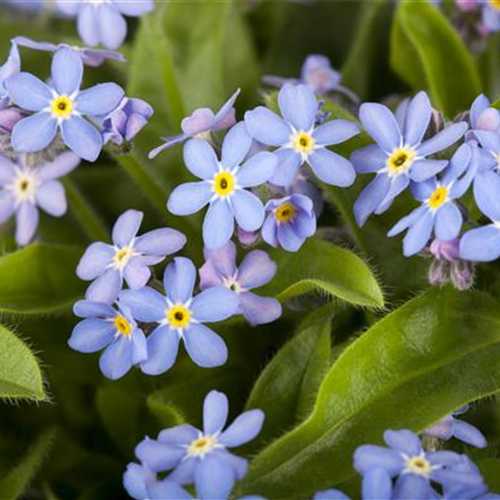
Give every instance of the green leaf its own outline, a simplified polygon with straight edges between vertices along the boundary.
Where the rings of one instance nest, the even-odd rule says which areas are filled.
[[[0,397],[7,398],[33,398],[37,400],[43,400],[45,397],[42,374],[35,357],[26,344],[22,341],[12,332],[0,324]]]
[[[26,456],[20,463],[4,476],[0,482],[0,498],[10,500],[14,500],[22,495],[34,478],[37,472],[45,460],[54,441],[56,433],[54,428],[41,435]]]
[[[277,262],[279,271],[270,285],[263,289],[263,294],[272,294],[282,301],[314,291],[326,294],[356,305],[368,307],[384,307],[384,297],[375,277],[366,264],[352,252],[316,238],[310,238],[297,253],[292,253],[281,250],[275,250],[270,252],[271,257]]]
[[[77,300],[82,296],[85,289],[85,284],[77,278],[75,273],[78,262],[83,252],[78,248],[69,246],[35,243],[25,248],[0,258],[0,312],[11,315],[53,314],[67,310]]]
[[[304,498],[316,491],[337,485],[353,476],[352,458],[355,447],[367,443],[380,443],[385,429],[392,428],[407,428],[419,431],[464,404],[500,391],[500,305],[489,296],[478,292],[459,292],[448,288],[434,289],[404,305],[378,322],[345,350],[336,361],[321,385],[313,414],[301,425],[273,443],[256,457],[241,490],[274,498]]]
[[[441,12],[428,1],[403,1],[398,3],[392,34],[391,47],[391,65],[401,78],[407,82],[416,91],[425,89],[430,92],[434,106],[450,117],[469,108],[472,102],[481,91],[481,82],[471,55],[455,30]]]
[[[288,342],[284,345],[263,371],[257,381],[250,395],[246,407],[249,409],[258,408],[265,412],[266,418],[263,428],[258,438],[260,442],[267,442],[281,434],[305,416],[307,411],[311,409],[310,401],[314,402],[319,384],[329,365],[331,349],[330,340],[331,318],[307,327],[300,331]],[[312,318],[307,322],[311,323]]]
[[[500,493],[500,479],[499,475],[500,467],[500,459],[484,459],[478,462],[478,466],[486,484],[489,486],[490,492],[495,493]]]

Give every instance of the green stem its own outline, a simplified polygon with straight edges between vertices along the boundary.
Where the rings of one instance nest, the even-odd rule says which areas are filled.
[[[92,206],[90,205],[74,182],[68,178],[63,180],[68,198],[69,204],[74,215],[90,239],[96,241],[107,241],[109,238],[109,231],[108,229]]]

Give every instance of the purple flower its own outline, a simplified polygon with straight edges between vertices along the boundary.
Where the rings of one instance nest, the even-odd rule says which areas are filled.
[[[304,195],[296,194],[280,199],[272,199],[266,205],[266,210],[269,214],[264,223],[262,231],[262,237],[268,244],[274,247],[281,247],[288,251],[294,252],[299,250],[307,238],[313,235],[316,231],[316,218],[314,213],[312,201]]]
[[[19,73],[21,68],[21,64],[19,51],[16,44],[12,40],[9,56],[7,60],[0,68],[0,109],[5,108],[8,104],[10,100],[5,84],[6,81],[13,76]]]
[[[374,469],[384,469],[390,477],[397,477],[394,493],[394,498],[401,499],[435,499],[435,493],[431,487],[430,480],[439,483],[445,487],[459,484],[465,486],[478,484],[478,475],[453,471],[452,467],[460,461],[459,455],[449,451],[425,452],[422,447],[418,436],[409,430],[403,430],[395,431],[389,430],[384,433],[384,439],[389,448],[372,445],[363,445],[357,448],[354,457],[354,466],[358,473],[364,476]]]
[[[153,114],[153,109],[148,103],[142,100],[124,97],[117,108],[108,116],[104,120],[102,126],[102,132],[105,144],[110,141],[120,145],[125,141],[131,141],[146,125],[149,119]]]
[[[151,277],[150,267],[163,261],[165,257],[178,251],[186,244],[186,237],[178,231],[168,228],[157,229],[146,233],[141,236],[136,236],[143,219],[143,213],[135,210],[128,210],[117,219],[112,232],[112,245],[101,242],[95,242],[89,246],[80,260],[77,270],[77,275],[80,279],[93,282],[89,287],[86,294],[86,299],[91,301],[102,302],[110,304],[116,300],[123,286],[123,279],[131,289],[138,289],[144,287]]]
[[[35,50],[54,53],[63,48],[71,49],[78,53],[82,59],[85,65],[92,67],[100,67],[105,61],[110,60],[122,62],[126,61],[123,55],[118,52],[107,50],[93,49],[84,47],[82,48],[65,44],[66,43],[55,44],[48,42],[38,42],[22,36],[18,36],[12,41],[19,46],[29,48]]]
[[[475,427],[470,424],[455,417],[464,413],[468,410],[469,406],[467,405],[446,416],[434,424],[427,428],[424,432],[425,435],[438,438],[442,440],[447,441],[454,437],[459,440],[478,448],[485,448],[487,444],[486,440],[482,433]]]
[[[235,480],[239,480],[246,474],[248,465],[246,460],[229,452],[228,449],[238,447],[254,439],[260,433],[264,420],[264,413],[260,410],[249,410],[239,416],[224,430],[228,415],[228,399],[222,392],[212,391],[205,398],[203,409],[203,431],[186,424],[164,430],[160,433],[157,440],[146,438],[136,447],[136,455],[147,468],[155,472],[163,472],[173,470],[167,479],[182,485],[194,482],[198,476],[197,485],[206,488],[220,487],[219,481],[224,481],[228,494]],[[205,481],[200,481],[199,474],[204,476]],[[228,469],[233,475],[227,473]]]
[[[227,359],[227,348],[223,339],[203,323],[222,321],[237,313],[239,301],[235,293],[223,287],[212,287],[193,297],[196,275],[196,270],[193,263],[188,259],[179,257],[167,266],[163,280],[166,296],[148,286],[139,290],[124,290],[120,296],[120,301],[129,307],[135,319],[142,322],[158,324],[156,328],[148,338],[148,346],[149,358],[141,366],[142,371],[150,375],[159,375],[172,367],[176,359],[181,339],[191,359],[199,366],[209,368],[223,365]]]
[[[101,84],[84,91],[80,90],[83,72],[83,62],[77,51],[63,47],[55,53],[52,63],[52,78],[54,87],[47,85],[31,74],[22,72],[9,78],[5,84],[10,98],[22,109],[35,112],[35,114],[18,122],[12,133],[12,147],[19,152],[36,152],[44,149],[55,139],[59,127],[65,144],[80,157],[89,161],[96,161],[102,148],[103,140],[98,130],[83,117],[95,118],[100,115],[110,113],[119,103],[123,95],[123,90],[114,83]]]
[[[189,215],[198,211],[208,204],[209,206],[203,225],[203,237],[206,248],[217,249],[225,245],[230,239],[234,231],[234,218],[243,230],[251,232],[260,229],[264,220],[264,208],[259,198],[245,189],[258,186],[268,181],[275,171],[277,158],[272,152],[260,152],[247,159],[252,141],[243,123],[237,123],[227,134],[223,142],[221,160],[219,161],[214,150],[208,141],[193,138],[184,146],[184,161],[188,169],[196,176],[204,180],[200,182],[187,183],[177,187],[170,196],[167,206],[170,212],[176,215]]]
[[[196,138],[205,139],[209,133],[224,130],[231,127],[236,123],[234,103],[240,92],[239,88],[222,107],[216,114],[209,108],[198,108],[188,117],[182,119],[181,128],[183,133],[175,136],[162,138],[165,142],[160,146],[151,151],[149,155],[149,159],[153,159],[162,151],[185,141],[190,138]]]
[[[389,208],[395,198],[410,185],[410,181],[419,182],[426,181],[444,169],[449,163],[445,160],[432,160],[427,157],[449,147],[463,136],[467,129],[467,124],[462,122],[449,126],[430,139],[422,142],[425,133],[431,120],[432,110],[428,95],[424,92],[419,92],[405,108],[405,112],[399,112],[396,117],[387,107],[377,103],[364,103],[360,109],[360,119],[365,129],[376,143],[357,150],[350,156],[357,173],[377,173],[376,177],[363,191],[354,206],[354,212],[358,225],[362,226],[372,213],[380,214]]]
[[[108,378],[114,380],[121,378],[134,366],[147,359],[147,347],[145,335],[136,323],[127,307],[118,302],[116,310],[108,304],[89,301],[80,301],[75,304],[74,314],[84,319],[74,329],[68,343],[71,348],[82,353],[92,353],[105,349],[99,360],[100,371]]]
[[[481,6],[482,12],[482,22],[489,32],[494,32],[500,31],[500,3],[495,0],[478,0],[478,4]]]
[[[460,240],[457,238],[447,241],[443,241],[436,239],[433,240],[429,248],[429,250],[435,258],[440,261],[454,262],[459,261],[459,246]]]
[[[20,245],[25,246],[32,240],[39,222],[38,208],[55,217],[60,217],[66,213],[67,204],[64,187],[57,179],[69,173],[79,165],[80,159],[69,151],[57,157],[53,162],[47,163],[35,168],[31,168],[25,165],[23,157],[19,157],[16,164],[0,155],[0,223],[6,222],[14,213],[16,218],[16,242]]]
[[[114,50],[121,46],[127,36],[127,24],[124,16],[138,17],[150,12],[154,9],[154,0],[60,0],[56,0],[57,6],[62,13],[69,16],[77,16],[78,33],[85,44],[94,47],[101,43],[107,48]]]
[[[19,121],[25,117],[20,109],[14,107],[0,108],[0,134],[5,134],[10,135],[14,127]]]
[[[418,201],[422,202],[421,206],[402,219],[389,231],[388,236],[392,237],[404,231],[408,230],[403,242],[405,256],[412,256],[421,251],[427,244],[433,232],[438,240],[445,241],[452,241],[458,237],[463,223],[463,217],[459,208],[455,205],[454,200],[461,197],[469,187],[473,179],[475,172],[470,166],[472,155],[471,147],[467,144],[463,144],[454,155],[449,166],[440,179],[433,178],[419,183],[413,183],[411,187],[414,196]]]
[[[213,251],[205,250],[205,264],[199,269],[200,281],[200,289],[204,290],[216,286],[224,286],[237,294],[240,302],[238,312],[243,315],[253,325],[269,323],[279,318],[283,312],[279,301],[273,298],[259,296],[249,291],[267,284],[271,281],[276,272],[276,263],[271,260],[266,252],[259,250],[252,251],[246,255],[239,268],[236,267],[236,245],[231,241],[220,249]]]
[[[474,130],[487,131],[498,131],[500,128],[500,114],[498,110],[492,107],[488,98],[484,94],[480,94],[475,100],[472,105],[470,112],[470,122],[472,130],[468,133],[468,137]]]
[[[315,123],[319,105],[314,93],[308,85],[297,85],[287,84],[279,91],[278,104],[283,118],[267,108],[261,106],[245,113],[245,123],[248,131],[253,138],[262,144],[278,148],[275,152],[278,157],[278,166],[271,180],[272,183],[281,186],[288,186],[293,183],[302,164],[308,163],[317,177],[325,183],[343,187],[352,185],[355,178],[355,172],[350,162],[338,154],[328,150],[327,146],[337,145],[346,141],[359,133],[359,128],[355,123],[345,120],[332,120],[315,128]]]

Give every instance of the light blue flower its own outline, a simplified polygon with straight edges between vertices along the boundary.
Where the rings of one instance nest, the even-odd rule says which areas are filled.
[[[210,108],[198,108],[189,116],[183,119],[181,123],[182,134],[170,137],[163,137],[164,144],[156,148],[149,153],[149,158],[153,159],[164,150],[181,143],[191,138],[195,138],[206,139],[211,132],[216,132],[230,128],[236,123],[234,104],[240,92],[239,88],[222,107],[215,114]]]
[[[448,167],[440,179],[432,178],[420,183],[412,183],[411,188],[414,196],[418,201],[422,202],[421,206],[402,219],[389,231],[388,236],[392,237],[408,229],[408,231],[403,241],[404,255],[411,256],[421,251],[428,243],[433,232],[438,240],[445,241],[451,241],[458,237],[463,223],[463,217],[461,212],[454,202],[466,192],[474,178],[475,172],[471,167],[472,149],[468,144],[463,144],[454,155]]]
[[[52,76],[53,86],[47,85],[31,74],[23,72],[13,76],[6,81],[5,85],[9,96],[16,105],[35,114],[18,122],[12,131],[12,147],[19,152],[37,152],[43,150],[54,140],[59,128],[65,144],[80,157],[89,161],[96,161],[102,148],[103,140],[98,130],[84,117],[94,118],[100,115],[106,115],[117,107],[123,96],[123,90],[114,83],[101,84],[84,91],[80,90],[83,73],[83,62],[77,51],[63,47],[55,53],[52,63]]]
[[[470,110],[470,119],[471,131],[467,134],[473,133],[474,130],[491,131],[498,131],[500,128],[500,112],[491,106],[490,100],[483,94],[480,94],[474,101]]]
[[[203,430],[199,430],[192,426],[186,424],[164,430],[159,435],[157,440],[146,438],[136,447],[136,456],[149,470],[159,473],[171,471],[168,480],[183,485],[192,483],[196,481],[198,494],[203,498],[207,498],[210,491],[212,495],[218,490],[223,495],[219,498],[226,498],[236,480],[240,480],[246,474],[248,465],[247,460],[233,454],[228,450],[240,446],[253,440],[260,433],[264,420],[264,413],[258,409],[247,411],[239,416],[224,430],[228,415],[228,399],[222,392],[212,391],[205,398],[203,409]]]
[[[131,289],[138,289],[144,287],[151,277],[150,267],[162,262],[166,256],[177,252],[185,245],[186,239],[184,235],[176,230],[168,228],[161,228],[146,233],[141,236],[136,236],[143,220],[143,213],[135,210],[127,210],[116,221],[112,231],[112,245],[102,242],[95,242],[88,247],[77,266],[77,275],[80,279],[93,282],[89,287],[86,294],[86,299],[110,304],[115,301],[122,289],[124,280]]]
[[[11,42],[11,47],[7,61],[0,67],[0,109],[5,108],[8,104],[10,100],[5,86],[5,82],[11,77],[19,73],[21,69],[21,64],[19,51],[17,46],[15,42]]]
[[[244,231],[256,231],[262,226],[264,219],[264,208],[259,198],[245,189],[258,186],[268,181],[275,171],[277,159],[273,153],[261,151],[247,159],[252,141],[243,123],[237,123],[227,134],[223,142],[221,160],[219,161],[210,143],[204,140],[192,139],[184,146],[184,161],[189,171],[202,180],[201,182],[187,183],[177,187],[170,196],[167,206],[170,212],[177,215],[190,215],[209,205],[203,225],[203,237],[206,248],[217,249],[225,245],[234,233],[234,218]]]
[[[355,179],[355,173],[351,162],[326,147],[341,144],[359,133],[359,128],[355,123],[345,120],[333,120],[316,127],[315,125],[319,104],[312,89],[306,85],[297,85],[287,84],[279,91],[278,102],[282,117],[270,110],[261,106],[245,113],[245,123],[250,134],[253,138],[264,145],[278,148],[275,152],[278,157],[278,166],[270,182],[280,186],[288,186],[293,183],[301,166],[306,163],[310,165],[314,173],[319,179],[328,184],[344,187],[352,185]]]
[[[306,196],[299,194],[291,194],[293,195],[280,199],[271,199],[266,205],[266,210],[269,214],[264,223],[262,231],[262,237],[268,244],[274,247],[281,247],[288,251],[295,252],[299,250],[307,238],[311,237],[316,231],[316,217],[314,211],[313,202]]]
[[[125,40],[127,33],[127,24],[124,16],[138,17],[150,12],[154,9],[154,0],[56,0],[57,7],[65,15],[77,17],[78,33],[85,44],[92,47],[102,44],[107,48],[114,50],[121,46]]]
[[[135,319],[141,322],[158,324],[155,329],[148,338],[149,359],[140,366],[143,372],[152,375],[158,375],[170,369],[176,360],[181,339],[191,359],[199,366],[209,368],[223,365],[227,359],[227,348],[223,339],[203,323],[221,322],[237,313],[239,305],[239,300],[235,293],[224,287],[213,287],[193,296],[197,270],[189,259],[178,257],[166,269],[163,280],[166,296],[150,287],[146,287],[139,290],[124,290],[120,296],[120,301],[130,308]]]
[[[147,359],[147,347],[145,335],[136,323],[127,307],[117,302],[117,310],[105,303],[86,301],[80,301],[75,304],[74,314],[84,319],[75,328],[68,343],[71,348],[82,353],[92,353],[105,349],[99,360],[99,365],[102,372],[108,379],[115,380],[121,378],[134,366]]]
[[[251,290],[261,287],[271,281],[276,272],[276,263],[270,259],[266,252],[259,250],[255,250],[247,254],[237,269],[236,264],[236,245],[231,241],[220,249],[213,251],[205,250],[205,264],[199,269],[200,281],[200,289],[206,289],[215,286],[224,286],[237,294],[240,302],[239,312],[253,325],[266,324],[274,321],[282,315],[282,309],[278,300],[270,297],[264,297],[254,294]]]
[[[468,127],[465,121],[450,125],[430,139],[423,141],[424,136],[431,121],[432,108],[426,92],[420,92],[406,105],[398,109],[396,116],[386,107],[377,103],[364,103],[360,109],[360,120],[365,129],[376,143],[357,150],[350,156],[357,173],[377,173],[376,177],[363,191],[354,206],[354,212],[358,225],[362,226],[372,213],[380,214],[389,208],[395,198],[409,186],[410,181],[421,182],[428,180],[444,169],[449,163],[445,160],[433,160],[428,157],[452,145],[464,135]]]
[[[477,0],[477,3],[481,6],[482,12],[482,22],[484,26],[487,30],[491,32],[495,32],[500,31],[500,5],[498,2],[491,0]]]
[[[15,213],[16,223],[16,233],[15,238],[17,243],[22,246],[27,245],[34,237],[39,221],[39,209],[55,217],[62,217],[67,212],[67,202],[64,187],[58,179],[73,171],[80,163],[80,158],[70,152],[64,152],[52,161],[33,168],[26,165],[24,156],[18,157],[15,163],[0,155],[0,223],[6,222]]]

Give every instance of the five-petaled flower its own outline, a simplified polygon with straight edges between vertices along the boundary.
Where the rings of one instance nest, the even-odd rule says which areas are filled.
[[[83,73],[83,64],[81,56],[74,49],[62,48],[55,53],[52,63],[52,86],[45,83],[29,73],[21,72],[8,79],[5,84],[9,96],[16,105],[35,114],[19,121],[15,126],[12,133],[12,146],[18,152],[37,152],[43,150],[55,139],[58,129],[61,130],[62,139],[67,146],[80,157],[89,161],[96,161],[102,148],[103,140],[97,128],[84,117],[95,119],[99,116],[108,114],[118,106],[124,94],[123,90],[114,83],[100,84],[86,90],[80,91]]]
[[[95,242],[89,246],[80,260],[77,270],[77,274],[80,279],[93,282],[89,287],[86,294],[86,300],[109,303],[115,302],[122,288],[124,279],[131,289],[138,289],[144,287],[152,275],[149,266],[153,266],[163,261],[166,256],[177,252],[186,244],[186,237],[176,229],[162,228],[154,230],[139,236],[137,234],[143,219],[143,213],[135,210],[128,210],[117,219],[112,232],[113,245],[100,242]]]

